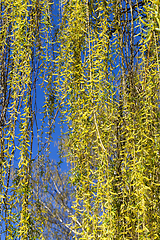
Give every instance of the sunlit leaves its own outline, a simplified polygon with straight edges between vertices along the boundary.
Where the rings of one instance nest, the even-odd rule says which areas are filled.
[[[159,178],[158,149],[157,135],[159,131],[158,115],[159,109],[159,44],[159,34],[156,29],[159,23],[159,2],[141,2],[121,1],[117,2],[97,1],[71,1],[62,3],[62,23],[59,38],[60,45],[59,54],[56,61],[58,65],[57,78],[57,94],[59,98],[63,97],[62,110],[64,120],[68,125],[67,140],[64,147],[68,149],[67,156],[72,165],[72,184],[77,187],[75,204],[73,206],[75,213],[73,217],[73,230],[77,230],[79,234],[75,235],[75,239],[85,239],[157,239],[160,230],[154,228],[159,221],[159,209],[157,204],[158,200],[156,183]],[[76,214],[81,215],[82,225],[75,224]]]
[[[31,209],[33,198],[31,180],[32,169],[33,133],[33,126],[36,102],[36,82],[40,75],[47,82],[51,66],[49,70],[46,54],[47,56],[49,47],[45,45],[48,40],[47,32],[50,25],[49,12],[49,6],[48,1],[9,1],[5,0],[1,2],[0,44],[1,72],[0,85],[2,90],[2,100],[0,129],[1,147],[1,191],[4,196],[4,202],[2,206],[1,216],[4,220],[3,227],[3,234],[6,239],[15,239],[19,237],[23,239],[33,239],[41,235],[41,230],[42,226],[38,226],[35,230],[35,219],[31,214]],[[39,66],[41,66],[41,70],[45,73],[45,67],[48,68],[45,74],[40,73]],[[45,53],[44,49],[47,49]],[[17,214],[19,217],[15,217]],[[17,229],[15,234],[15,228]]]

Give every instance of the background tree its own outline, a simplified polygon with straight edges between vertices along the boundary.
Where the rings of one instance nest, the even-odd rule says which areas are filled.
[[[61,172],[58,166],[52,161],[51,163],[48,163],[46,168],[41,167],[37,165],[34,170],[34,194],[36,197],[36,201],[33,207],[33,215],[39,216],[38,218],[43,222],[44,226],[44,239],[73,239],[74,231],[71,230],[70,226],[70,218],[73,214],[73,210],[71,207],[74,198],[73,193],[74,195],[74,190],[69,184],[69,178],[67,173]]]

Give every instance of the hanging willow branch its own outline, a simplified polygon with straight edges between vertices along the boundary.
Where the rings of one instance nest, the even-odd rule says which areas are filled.
[[[50,12],[52,3],[49,1],[13,1],[1,0],[0,23],[0,104],[1,102],[0,112],[0,192],[2,200],[1,207],[1,219],[3,219],[1,233],[5,239],[29,239],[42,238],[42,226],[37,218],[31,214],[31,210],[33,202],[32,185],[31,179],[33,163],[33,141],[34,137],[33,130],[37,101],[36,103],[36,90],[41,82],[44,86],[44,94],[47,99],[48,91],[51,87],[51,81],[53,69],[52,58],[48,59],[50,48],[49,43],[49,33],[51,26]],[[44,105],[44,115],[46,116],[49,111],[48,104]]]
[[[56,61],[57,67],[57,96],[65,98],[61,112],[68,127],[66,134],[68,141],[64,141],[64,149],[68,148],[67,157],[72,166],[72,183],[76,188],[75,201],[72,207],[76,213],[72,216],[73,221],[72,228],[80,233],[73,237],[79,239],[159,239],[159,227],[160,216],[158,204],[159,180],[159,99],[159,2],[122,0],[118,1],[77,1],[71,0],[62,2],[62,17],[61,30],[59,36],[59,54]],[[81,216],[82,227],[78,226],[74,220]]]

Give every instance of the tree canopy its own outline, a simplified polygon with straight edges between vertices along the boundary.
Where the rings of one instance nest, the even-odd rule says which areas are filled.
[[[160,74],[159,69],[160,47],[160,1],[120,0],[61,0],[58,4],[59,11],[54,10],[57,4],[49,0],[16,0],[12,1],[1,0],[0,27],[0,160],[1,235],[6,239],[98,239],[102,240],[115,239],[130,239],[134,240],[147,239],[151,240],[160,238],[160,91]],[[59,146],[59,153],[62,159],[66,158],[72,167],[68,176],[60,172],[50,159],[50,144],[54,135],[55,120],[59,117],[61,124],[61,140]],[[38,110],[39,88],[43,90],[43,107],[40,114]],[[34,155],[34,144],[38,144]]]

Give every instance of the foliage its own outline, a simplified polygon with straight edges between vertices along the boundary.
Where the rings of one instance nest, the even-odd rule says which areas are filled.
[[[38,86],[41,82],[45,95],[45,103],[43,112],[44,118],[49,111],[48,108],[47,92],[51,85],[52,71],[52,54],[50,57],[49,34],[51,23],[51,19],[49,15],[52,2],[43,0],[35,1],[22,0],[18,1],[14,0],[13,1],[1,0],[0,22],[0,98],[1,104],[0,111],[1,111],[0,120],[0,192],[2,200],[1,205],[1,235],[7,239],[32,239],[41,238],[42,232],[42,226],[38,225],[35,227],[34,223],[38,219],[32,218],[30,209],[32,205],[33,198],[31,180],[33,162],[33,150],[34,124],[37,115],[36,102],[36,94]]]
[[[2,0],[0,15],[0,146],[0,165],[1,233],[6,239],[71,239],[130,239],[135,240],[160,238],[160,210],[159,206],[160,172],[160,97],[159,60],[160,26],[159,1],[121,0],[61,0],[59,4],[59,13],[60,17],[58,31],[54,31],[53,16],[53,3],[49,0]],[[59,111],[62,125],[61,157],[66,156],[71,165],[71,171],[70,182],[72,186],[65,187],[68,177],[64,174],[60,174],[58,169],[50,161],[50,144],[55,121]],[[40,92],[39,85],[43,91],[44,103],[40,114],[37,110],[40,105],[37,101],[37,93]],[[38,146],[37,155],[33,155],[35,142]]]
[[[160,128],[159,123],[159,26],[159,2],[153,1],[99,1],[87,1],[71,0],[62,2],[61,16],[62,20],[59,37],[60,49],[56,60],[57,68],[57,77],[56,84],[57,96],[60,102],[64,121],[68,126],[66,134],[68,140],[64,146],[68,148],[67,158],[72,167],[72,183],[76,188],[75,200],[73,206],[75,212],[71,219],[76,219],[80,214],[82,222],[80,227],[75,221],[71,226],[77,233],[73,239],[98,239],[159,239],[160,229],[159,189],[160,185],[159,165],[160,145],[159,132]]]

